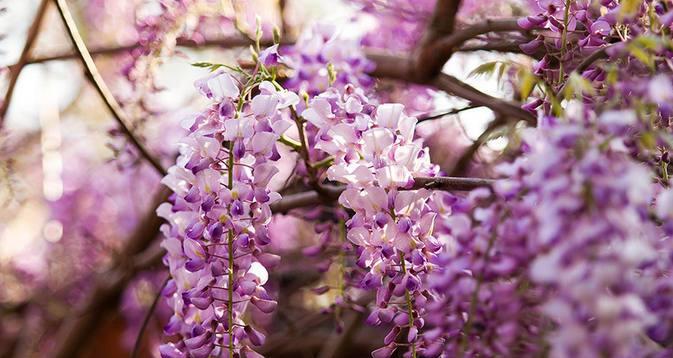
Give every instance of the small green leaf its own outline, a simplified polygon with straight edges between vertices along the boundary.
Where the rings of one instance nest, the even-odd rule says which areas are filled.
[[[502,79],[505,73],[507,66],[502,65],[500,66],[499,67],[497,73],[497,82],[500,83],[502,82]]]
[[[521,99],[526,100],[530,95],[533,89],[538,82],[538,78],[533,74],[527,70],[524,69],[520,71],[520,91]]]
[[[281,40],[281,32],[279,27],[278,26],[274,26],[273,31],[273,38],[274,44],[279,44]]]
[[[332,63],[328,63],[327,67],[328,77],[328,85],[331,86],[336,82],[336,70],[333,64]]]
[[[659,39],[653,36],[642,35],[637,37],[630,42],[635,46],[637,46],[646,49],[653,50],[657,50],[660,42]]]
[[[552,111],[555,116],[559,117],[563,116],[563,112],[564,112],[562,105],[554,94],[552,90],[549,86],[545,86],[545,90],[547,99],[551,102],[552,107]]]
[[[630,45],[629,44],[628,49],[631,55],[647,66],[651,69],[653,70],[655,65],[654,59],[651,54],[644,50],[643,48],[635,46]]]
[[[485,63],[479,66],[469,73],[468,77],[489,76],[493,74],[496,71],[497,67],[500,63],[499,61],[495,61],[491,62]]]
[[[607,77],[606,80],[609,85],[614,85],[618,80],[618,76],[619,76],[617,67],[616,66],[612,66],[607,73]]]
[[[619,16],[622,17],[635,15],[638,11],[640,7],[642,1],[640,0],[622,0],[620,3],[620,9]]]
[[[204,68],[208,68],[212,66],[213,66],[213,64],[208,62],[198,62],[190,64],[195,67]]]
[[[568,77],[564,91],[564,98],[568,100],[575,97],[580,97],[584,94],[595,95],[595,90],[590,81],[583,77],[579,73],[574,72]]]
[[[652,150],[655,149],[656,145],[656,140],[655,135],[651,132],[646,132],[641,135],[640,139],[640,143],[642,144],[644,148]]]

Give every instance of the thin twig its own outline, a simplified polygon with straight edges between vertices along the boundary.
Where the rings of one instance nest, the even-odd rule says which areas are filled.
[[[136,339],[132,353],[131,358],[137,358],[140,351],[142,340],[143,335],[145,330],[157,306],[163,290],[166,286],[170,280],[170,276],[168,276],[160,287],[154,298],[152,303],[145,315],[141,326]]]
[[[79,33],[75,22],[67,6],[66,0],[54,0],[57,6],[60,15],[68,31],[68,35],[76,49],[79,58],[87,73],[87,77],[100,95],[118,123],[122,131],[128,139],[136,148],[142,157],[146,159],[159,174],[166,175],[167,171],[162,167],[158,160],[153,157],[144,146],[132,132],[127,125],[131,123],[129,119],[106,85],[95,64],[84,42]]]
[[[458,114],[464,111],[481,107],[482,106],[474,105],[468,105],[468,106],[456,109],[454,109],[433,114],[428,114],[420,116],[418,116],[418,123],[425,121],[437,119],[442,118],[446,116]]]
[[[211,39],[207,39],[203,41],[196,41],[189,39],[177,39],[176,46],[184,48],[205,48],[209,47],[230,48],[244,47],[254,44],[250,38],[238,35],[233,35],[220,38]],[[137,43],[89,49],[89,53],[93,56],[100,55],[113,55],[141,48],[143,46]],[[69,49],[61,52],[41,57],[32,58],[27,61],[27,64],[32,64],[41,63],[58,60],[66,60],[75,58],[79,55]],[[267,46],[273,45],[272,40],[268,40],[262,39],[262,45]]]
[[[581,74],[595,63],[595,62],[608,56],[607,52],[609,48],[614,45],[608,45],[601,48],[595,51],[590,55],[585,58],[573,71],[574,72],[581,75]],[[566,81],[557,93],[561,96],[565,91],[568,81]]]
[[[477,139],[463,152],[450,173],[451,176],[462,176],[467,170],[472,159],[479,149],[488,139],[494,130],[506,124],[502,117],[498,117],[493,120]]]
[[[227,49],[232,48],[249,46],[254,43],[247,37],[236,35],[215,39],[207,39],[203,41],[196,41],[185,39],[178,39],[176,46],[184,48],[188,48],[197,49],[215,47]],[[522,43],[510,42],[495,42],[483,44],[467,45],[457,48],[456,52],[492,51],[522,53],[518,46]],[[134,44],[122,45],[94,48],[89,49],[89,53],[93,56],[115,55],[143,47],[139,44]],[[36,64],[54,61],[75,59],[78,55],[71,50],[64,50],[59,52],[43,56],[28,59],[25,64]],[[266,47],[273,45],[272,39],[261,39],[261,45]],[[286,45],[291,45],[295,42],[291,39],[286,40],[284,36],[281,40],[281,44]]]
[[[473,104],[490,108],[495,112],[510,118],[513,118],[525,121],[532,125],[536,125],[536,118],[530,113],[524,110],[518,105],[486,94],[450,75],[441,73],[436,76],[428,82],[419,80],[413,75],[413,67],[408,58],[396,55],[371,52],[366,56],[377,65],[370,75],[381,78],[386,78],[422,84],[429,84],[452,95],[466,99]]]
[[[326,191],[327,195],[319,193],[315,191],[310,191],[287,195],[277,202],[271,205],[272,212],[276,214],[286,213],[293,209],[311,206],[331,201],[335,201],[345,189],[345,186],[334,186],[324,185],[322,188]],[[481,178],[451,177],[415,177],[413,186],[406,190],[428,189],[451,191],[467,191],[482,187],[490,187],[495,181],[491,179]]]
[[[21,53],[17,63],[9,68],[10,72],[8,86],[4,99],[0,105],[0,127],[1,127],[8,111],[13,94],[20,74],[25,65],[29,63],[29,58],[31,50],[39,31],[43,19],[47,9],[48,1],[46,0],[42,0],[38,8],[34,21],[28,31],[25,45]]]
[[[581,74],[598,60],[607,57],[607,50],[613,45],[609,45],[600,48],[587,57],[573,70]]]

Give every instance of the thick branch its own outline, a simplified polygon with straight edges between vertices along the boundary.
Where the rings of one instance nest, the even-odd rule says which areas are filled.
[[[460,6],[461,0],[438,0],[435,5],[434,12],[428,28],[426,31],[433,36],[440,36],[444,34],[449,34],[453,32],[456,20],[456,16]]]
[[[525,121],[532,125],[536,125],[536,119],[531,113],[524,110],[518,106],[486,94],[452,76],[442,73],[433,81],[433,85],[438,88],[456,96],[470,100],[473,104],[487,107],[504,116],[520,119]]]
[[[25,45],[21,53],[17,63],[9,68],[10,72],[7,91],[4,99],[0,105],[0,126],[1,126],[8,111],[19,76],[24,66],[29,63],[29,57],[32,47],[39,32],[43,18],[47,10],[48,0],[42,0],[37,10],[36,16],[31,26],[28,31]]]
[[[485,106],[502,115],[526,121],[533,126],[536,122],[536,118],[530,113],[522,109],[517,105],[508,102],[491,96],[484,93],[450,75],[441,73],[429,82],[421,81],[417,81],[416,77],[413,75],[409,61],[405,58],[393,55],[371,53],[367,55],[376,65],[375,69],[371,74],[376,77],[392,79],[431,85],[452,95],[469,100],[474,105]]]
[[[86,46],[77,29],[75,21],[69,11],[67,4],[65,0],[54,0],[58,8],[61,17],[68,31],[68,34],[77,51],[78,56],[87,73],[87,77],[96,89],[129,141],[134,145],[142,157],[143,157],[162,175],[166,175],[166,171],[161,165],[147,150],[131,131],[126,124],[131,122],[106,85],[102,77],[99,73],[93,60]]]
[[[442,37],[438,37],[432,33],[426,36],[417,52],[415,59],[415,70],[414,74],[418,80],[422,80],[427,81],[440,73],[444,65],[455,51],[467,41],[483,34],[494,32],[523,31],[517,24],[515,19],[507,19],[505,20],[487,20],[483,22],[452,31],[449,36]]]

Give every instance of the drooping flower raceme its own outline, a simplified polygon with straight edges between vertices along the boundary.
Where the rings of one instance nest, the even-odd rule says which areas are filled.
[[[299,97],[288,91],[277,91],[271,82],[263,82],[239,89],[235,78],[224,72],[217,72],[197,83],[199,90],[214,103],[195,118],[175,166],[171,167],[163,182],[175,192],[169,203],[162,204],[156,211],[169,222],[162,230],[166,238],[162,244],[168,252],[165,259],[172,277],[164,292],[175,312],[165,328],[167,335],[179,335],[180,341],[161,346],[161,354],[166,357],[207,357],[222,354],[233,356],[239,354],[249,357],[258,356],[251,347],[263,344],[265,336],[249,322],[244,321],[245,311],[253,310],[271,314],[277,304],[263,286],[269,277],[266,269],[275,265],[280,258],[261,251],[269,242],[267,226],[271,216],[270,204],[279,199],[280,195],[269,190],[268,183],[277,170],[273,162],[279,158],[274,143],[290,124],[279,111],[297,103]],[[253,86],[259,90],[259,94],[247,101]]]
[[[439,328],[424,337],[434,343],[432,353],[454,355],[460,352],[481,355],[536,355],[548,343],[553,357],[594,356],[628,357],[663,351],[657,343],[665,345],[671,335],[670,308],[660,300],[661,294],[670,291],[670,240],[653,219],[652,204],[656,188],[651,171],[633,159],[624,143],[626,129],[637,123],[628,120],[614,121],[615,115],[635,119],[635,115],[624,112],[605,112],[599,116],[583,108],[574,112],[569,107],[567,119],[545,118],[540,128],[524,131],[522,156],[515,161],[501,166],[498,171],[506,177],[494,185],[495,194],[482,205],[473,200],[468,203],[469,215],[458,222],[460,204],[446,229],[452,238],[437,271],[429,281],[441,297],[441,305],[432,305],[432,324]],[[666,191],[659,196],[657,211],[664,228],[670,225],[664,208],[671,204]]]
[[[550,291],[540,310],[558,325],[549,335],[553,356],[586,356],[605,355],[623,357],[644,353],[657,347],[645,337],[648,328],[658,320],[647,306],[646,293],[657,281],[656,277],[642,275],[642,271],[658,261],[657,247],[671,245],[660,241],[663,236],[648,215],[654,193],[653,174],[629,157],[621,136],[629,122],[618,123],[613,120],[615,113],[606,112],[596,118],[586,110],[574,119],[569,115],[571,123],[551,123],[549,127],[541,129],[542,140],[531,139],[527,165],[513,167],[521,179],[506,183],[502,195],[512,194],[518,190],[529,190],[524,199],[538,206],[531,217],[536,223],[530,235],[528,246],[540,252],[532,262],[529,271],[531,281]],[[619,116],[636,118],[624,112],[618,112]]]
[[[412,190],[415,176],[435,176],[438,170],[430,161],[428,152],[419,141],[414,141],[414,131],[417,119],[404,115],[404,106],[397,104],[370,105],[361,91],[347,85],[343,93],[330,90],[314,98],[302,116],[318,129],[315,147],[333,156],[334,162],[327,171],[328,179],[346,184],[346,189],[339,198],[339,203],[355,212],[347,223],[347,239],[357,246],[357,264],[368,271],[362,280],[360,287],[377,290],[376,306],[369,319],[369,323],[394,322],[394,327],[384,340],[385,346],[372,354],[376,357],[390,356],[400,344],[409,346],[414,357],[418,348],[418,332],[423,326],[424,305],[430,298],[430,293],[423,288],[422,282],[431,265],[429,261],[441,247],[433,235],[432,229],[435,215],[426,204],[432,192],[424,189]],[[404,329],[406,336],[398,343],[398,337]]]

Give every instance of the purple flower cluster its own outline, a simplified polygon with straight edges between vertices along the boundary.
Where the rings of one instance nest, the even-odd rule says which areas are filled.
[[[357,265],[368,271],[361,281],[361,288],[376,290],[376,306],[367,321],[374,324],[393,323],[394,327],[385,338],[383,347],[372,353],[373,357],[388,357],[400,346],[410,346],[409,350],[414,357],[420,348],[419,331],[423,327],[425,304],[432,296],[421,283],[432,266],[430,261],[442,246],[433,235],[433,225],[436,215],[427,204],[432,192],[424,189],[412,190],[415,176],[435,176],[438,168],[430,163],[429,153],[420,140],[414,140],[414,132],[417,119],[404,115],[404,107],[399,104],[371,105],[361,90],[347,85],[342,93],[332,89],[312,99],[302,116],[317,129],[315,147],[331,155],[335,160],[327,171],[328,179],[348,185],[339,198],[339,203],[355,212],[346,224],[348,240],[356,246]],[[403,331],[407,333],[405,338],[398,338]]]
[[[278,170],[274,163],[279,157],[275,147],[276,140],[291,125],[280,111],[298,103],[298,97],[293,93],[278,89],[270,82],[253,83],[239,90],[236,79],[227,73],[219,71],[196,83],[202,94],[215,102],[195,118],[175,166],[171,167],[163,182],[174,191],[171,201],[160,206],[156,212],[170,223],[163,227],[165,238],[163,245],[168,252],[165,259],[172,277],[164,292],[175,313],[165,328],[166,334],[180,336],[180,341],[161,346],[162,357],[207,357],[223,353],[229,355],[258,356],[251,347],[263,344],[265,335],[244,320],[245,312],[251,310],[267,314],[272,312],[278,304],[263,287],[268,279],[268,270],[279,262],[278,256],[262,252],[269,241],[268,225],[271,215],[270,204],[280,199],[280,195],[269,190],[268,183]],[[253,87],[259,93],[252,98]]]
[[[670,228],[670,216],[667,211],[671,195],[667,189],[658,196],[656,211],[652,207],[657,188],[650,170],[632,158],[625,143],[627,128],[635,124],[635,113],[605,111],[600,116],[582,106],[568,109],[569,114],[563,119],[546,117],[539,128],[524,130],[521,156],[514,162],[501,165],[498,170],[505,178],[498,181],[492,194],[475,190],[465,201],[449,198],[453,214],[437,225],[437,233],[447,233],[448,244],[428,282],[441,298],[430,306],[433,327],[424,337],[434,343],[431,357],[437,354],[512,355],[535,356],[549,347],[552,357],[601,356],[625,357],[663,352],[671,337],[670,306],[661,299],[670,290],[671,242],[664,229]]]
[[[473,190],[466,198],[446,193],[436,192],[432,202],[433,207],[439,214],[435,226],[436,236],[446,245],[435,262],[437,268],[429,275],[426,285],[435,292],[437,299],[428,305],[427,321],[429,327],[423,337],[428,348],[423,352],[426,357],[453,356],[539,356],[544,350],[540,319],[534,309],[539,300],[539,291],[528,284],[526,269],[534,253],[526,246],[527,223],[512,220],[531,213],[529,206],[523,205],[516,207],[495,201],[494,193],[487,189]]]
[[[374,82],[372,78],[368,76],[368,72],[373,69],[373,64],[367,59],[360,46],[358,38],[348,38],[339,32],[335,25],[323,23],[319,23],[304,31],[293,46],[287,48],[286,61],[288,66],[296,71],[284,84],[285,88],[299,92],[305,92],[312,96],[317,95],[332,86],[341,87],[351,83],[359,88],[371,88]],[[335,77],[332,85],[328,66],[332,66]]]
[[[532,55],[543,54],[542,58],[533,67],[533,73],[546,81],[554,90],[563,90],[565,97],[576,91],[586,103],[599,103],[612,100],[617,103],[616,98],[623,99],[622,108],[631,108],[636,105],[633,101],[646,87],[654,72],[664,74],[670,78],[671,69],[668,64],[673,57],[670,44],[666,39],[673,24],[673,10],[668,1],[624,2],[609,0],[594,2],[551,0],[539,0],[535,14],[519,19],[518,23],[523,29],[539,31],[539,35],[531,41],[520,46],[523,52]],[[542,100],[535,100],[525,107],[531,109],[543,104]],[[608,58],[608,64],[602,64],[602,58]],[[576,81],[581,81],[586,84],[578,86]],[[573,78],[574,71],[579,78]],[[666,115],[670,117],[670,108]]]
[[[549,295],[539,309],[557,325],[549,336],[553,356],[589,355],[628,356],[634,352],[647,352],[647,344],[641,337],[647,328],[657,321],[648,309],[636,286],[646,284],[638,272],[657,259],[654,243],[662,236],[648,216],[648,206],[653,198],[651,174],[647,169],[631,160],[618,134],[620,124],[612,122],[613,113],[606,112],[596,119],[586,112],[570,123],[550,123],[548,128],[541,128],[538,133],[542,140],[525,140],[530,147],[526,164],[522,161],[506,169],[514,174],[499,190],[500,195],[515,195],[525,189],[528,193],[523,198],[538,206],[531,218],[534,223],[528,238],[528,246],[538,252],[529,269],[531,281],[547,290]],[[618,113],[627,118],[629,113]]]

